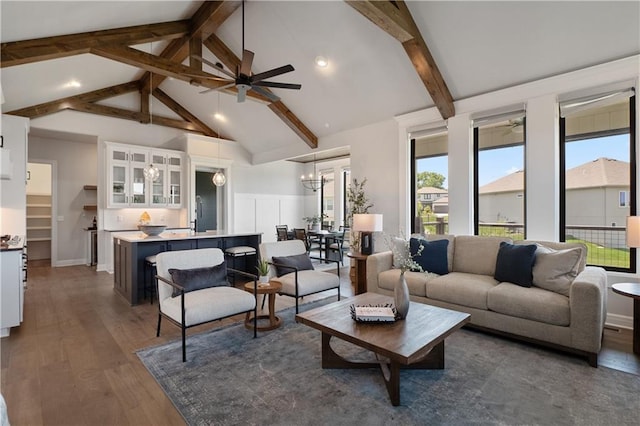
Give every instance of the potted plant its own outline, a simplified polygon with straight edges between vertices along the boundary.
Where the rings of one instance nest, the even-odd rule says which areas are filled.
[[[349,224],[350,232],[349,240],[351,250],[355,252],[360,252],[360,233],[352,230],[352,222],[354,214],[366,214],[373,205],[365,195],[364,187],[367,181],[366,178],[360,182],[354,178],[352,183],[347,190],[347,194],[348,210],[346,218],[346,223]]]
[[[265,260],[260,260],[257,265],[256,268],[259,274],[259,282],[265,284],[269,283],[269,267],[270,267],[269,263]]]
[[[305,217],[303,217],[303,220],[306,221],[308,230],[312,230],[317,231],[320,229],[320,222],[321,222],[323,218],[327,217],[326,213],[321,215],[316,215]]]

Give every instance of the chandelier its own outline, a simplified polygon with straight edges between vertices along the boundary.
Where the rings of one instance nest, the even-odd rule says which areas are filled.
[[[318,174],[314,179],[314,173],[310,173],[306,176],[303,174],[301,177],[301,182],[304,188],[311,190],[314,192],[323,187],[328,181],[322,176]],[[314,166],[313,170],[316,171],[316,167],[315,154],[314,156]]]

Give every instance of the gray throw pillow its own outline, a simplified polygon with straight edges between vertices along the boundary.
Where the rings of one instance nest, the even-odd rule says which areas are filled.
[[[308,255],[306,254],[301,254],[297,255],[286,256],[276,257],[272,257],[272,261],[275,265],[276,269],[276,273],[278,277],[294,272],[297,268],[297,270],[313,270],[314,268]]]
[[[533,284],[538,287],[564,295],[568,297],[570,293],[570,288],[571,284],[578,274],[578,270],[581,257],[581,249],[577,247],[569,249],[557,250],[538,244],[536,252],[536,258],[533,269]]]
[[[216,266],[187,269],[184,270],[171,268],[168,271],[173,282],[185,288],[185,293],[196,290],[213,287],[222,286],[229,286],[227,279],[227,272],[226,263],[224,262]],[[174,288],[172,297],[180,296],[180,291]]]

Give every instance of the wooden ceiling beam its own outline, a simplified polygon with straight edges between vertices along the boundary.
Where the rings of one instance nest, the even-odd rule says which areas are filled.
[[[69,108],[74,105],[89,103],[128,93],[140,91],[139,81],[130,82],[97,90],[52,101],[8,112],[8,114],[31,118],[35,118],[55,113]]]
[[[20,41],[1,43],[0,48],[1,52],[0,61],[0,67],[4,68],[14,66],[86,53],[93,47],[115,45],[132,45],[155,41],[179,38],[189,34],[191,27],[190,20],[178,21],[121,28],[73,34]]]
[[[318,145],[318,141],[317,137],[282,101],[272,102],[266,98],[249,90],[246,95],[261,101],[267,100],[269,108],[310,147],[314,150]],[[231,70],[235,70],[241,63],[241,59],[234,54],[219,37],[213,34],[202,42],[222,64]],[[262,88],[270,92],[269,88]]]
[[[86,103],[84,104],[77,104],[70,108],[68,108],[76,111],[90,113],[114,118],[125,119],[132,121],[143,122],[144,117],[140,111],[131,111],[116,107],[101,105],[93,103]],[[152,115],[152,124],[200,133],[202,133],[200,129],[192,123],[161,116]]]
[[[227,79],[223,79],[216,76],[181,64],[168,59],[163,58],[129,47],[97,47],[90,50],[93,54],[130,65],[154,73],[184,81],[193,85],[209,88],[217,88],[228,83]]]
[[[220,135],[209,127],[203,122],[172,98],[160,89],[157,88],[152,91],[154,97],[161,101],[165,105],[186,121],[190,122],[199,128],[201,133],[207,136],[216,137],[221,137]]]
[[[380,28],[398,40],[402,45],[424,85],[443,118],[446,119],[455,115],[455,109],[452,96],[437,65],[428,48],[404,0],[385,1],[369,0],[358,1],[344,0],[353,8]]]

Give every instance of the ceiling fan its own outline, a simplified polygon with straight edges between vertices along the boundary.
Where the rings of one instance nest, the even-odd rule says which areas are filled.
[[[238,92],[237,98],[238,102],[245,102],[247,91],[252,90],[274,102],[278,101],[280,98],[268,90],[263,89],[263,87],[290,89],[298,90],[302,88],[300,84],[264,81],[267,79],[293,71],[294,67],[290,64],[279,67],[257,74],[252,74],[251,69],[254,56],[254,52],[248,50],[244,48],[244,0],[242,3],[242,42],[243,50],[241,64],[238,66],[235,74],[230,71],[225,69],[221,63],[214,63],[207,60],[201,56],[193,54],[192,57],[230,77],[228,83],[216,88],[206,90],[199,93],[206,93],[215,90],[222,90],[235,86]]]

